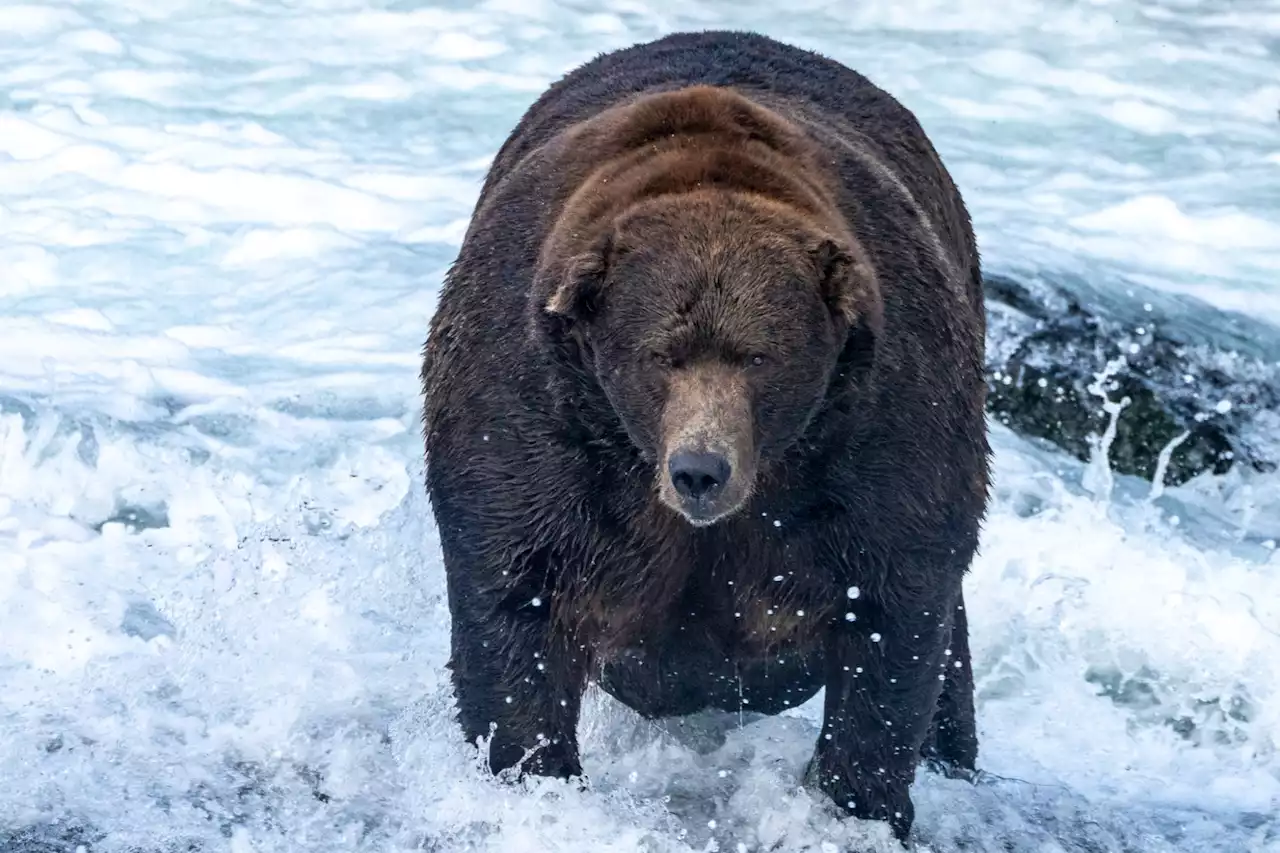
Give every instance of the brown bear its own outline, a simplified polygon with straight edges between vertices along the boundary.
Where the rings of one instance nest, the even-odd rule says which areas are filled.
[[[451,669],[462,728],[469,741],[488,735],[490,768],[568,777],[581,774],[576,730],[582,693],[590,680],[646,716],[683,715],[706,707],[776,713],[825,691],[824,718],[808,778],[851,815],[887,821],[904,841],[914,820],[909,788],[922,755],[962,771],[973,769],[977,748],[962,580],[975,552],[987,501],[989,455],[984,414],[984,317],[978,253],[962,197],[912,113],[865,78],[830,59],[752,33],[684,33],[598,57],[557,82],[529,109],[495,158],[432,320],[423,363],[427,484],[441,539],[452,619]]]

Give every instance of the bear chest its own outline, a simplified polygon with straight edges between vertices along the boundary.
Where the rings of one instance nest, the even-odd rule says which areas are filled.
[[[797,643],[804,645],[816,640],[842,605],[847,592],[838,583],[830,567],[822,565],[808,548],[743,539],[714,548],[698,549],[688,573],[683,594],[675,604],[674,622],[695,624],[722,638],[726,645],[746,654],[767,654],[778,646]]]

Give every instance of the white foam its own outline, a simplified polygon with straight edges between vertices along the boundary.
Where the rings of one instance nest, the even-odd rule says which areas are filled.
[[[114,69],[98,72],[90,82],[94,92],[148,100],[152,100],[169,93],[173,90],[191,82],[189,78],[179,72],[133,69]]]
[[[171,216],[202,222],[216,220],[286,224],[327,224],[342,230],[361,231],[394,230],[412,221],[410,214],[368,195],[314,179],[233,168],[221,168],[206,172],[171,164],[152,164],[132,163],[122,169],[117,179],[120,185],[137,193],[136,199],[151,197],[170,201],[163,209]]]
[[[17,160],[32,160],[48,156],[66,144],[66,140],[57,134],[46,130],[31,121],[9,114],[0,114],[0,151]]]
[[[58,38],[59,44],[72,49],[112,56],[118,56],[124,53],[124,46],[120,41],[108,33],[98,30],[86,29],[67,32]]]
[[[1108,104],[1102,111],[1103,115],[1120,125],[1145,134],[1156,135],[1174,132],[1180,129],[1186,129],[1185,120],[1181,118],[1170,109],[1138,100],[1125,99]]]
[[[80,17],[68,10],[54,9],[43,6],[17,3],[0,8],[0,32],[3,38],[12,40],[38,38],[57,32],[60,28],[80,21]]]
[[[100,310],[85,308],[73,308],[48,315],[47,319],[51,322],[63,325],[71,326],[93,331],[108,332],[112,331],[114,327],[110,320]]]
[[[1275,249],[1280,246],[1280,225],[1235,211],[1214,212],[1199,216],[1189,216],[1171,199],[1165,196],[1141,195],[1074,220],[1071,224],[1081,228],[1126,237],[1139,237],[1159,241],[1169,241],[1175,245],[1200,245],[1223,251]]]
[[[58,258],[53,254],[41,246],[15,244],[0,249],[0,294],[12,297],[33,290],[49,286],[57,281]]]
[[[334,231],[312,228],[292,228],[278,229],[256,228],[244,232],[228,250],[224,257],[224,263],[235,266],[249,266],[270,260],[313,258],[324,252],[355,245],[353,241]]]

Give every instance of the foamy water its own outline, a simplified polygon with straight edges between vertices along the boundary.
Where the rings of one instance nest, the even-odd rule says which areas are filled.
[[[1276,3],[928,2],[681,4],[508,0],[443,7],[337,2],[307,4],[113,1],[0,7],[0,848],[38,837],[91,851],[166,850],[178,843],[209,851],[684,851],[890,849],[878,828],[843,822],[796,781],[815,740],[820,703],[768,721],[702,719],[656,728],[596,694],[582,722],[588,791],[547,783],[524,790],[489,780],[449,719],[448,618],[436,535],[422,488],[416,370],[429,315],[491,156],[526,106],[554,77],[601,51],[683,28],[749,27],[823,51],[866,73],[917,112],[968,198],[988,269],[1078,274],[1100,288],[1130,280],[1280,323],[1280,7]],[[1280,475],[1235,471],[1150,497],[1148,484],[1117,480],[995,428],[997,495],[969,587],[984,783],[974,786],[921,773],[916,789],[919,845],[931,851],[1280,851]]]

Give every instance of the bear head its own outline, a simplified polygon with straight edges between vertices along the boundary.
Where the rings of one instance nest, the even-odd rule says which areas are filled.
[[[840,216],[813,193],[811,180],[797,188],[777,173],[788,167],[775,156],[762,158],[751,144],[728,145],[714,137],[629,164],[604,191],[611,203],[601,203],[601,185],[586,193],[591,211],[550,237],[533,286],[544,331],[570,345],[557,349],[603,396],[630,440],[652,466],[657,499],[695,526],[708,526],[733,514],[749,502],[765,468],[782,462],[784,452],[802,436],[829,397],[836,375],[844,388],[865,378],[882,325],[880,294],[872,267]],[[697,180],[679,180],[682,169]]]

